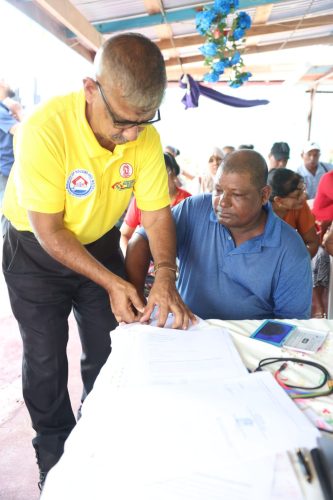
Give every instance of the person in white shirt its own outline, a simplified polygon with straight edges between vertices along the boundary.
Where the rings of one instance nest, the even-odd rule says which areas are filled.
[[[329,171],[333,170],[333,165],[319,161],[321,152],[320,147],[316,142],[308,141],[303,148],[303,151],[301,155],[303,159],[303,164],[297,168],[297,173],[303,177],[306,187],[307,195],[308,199],[313,199],[315,197],[319,182],[322,176]]]

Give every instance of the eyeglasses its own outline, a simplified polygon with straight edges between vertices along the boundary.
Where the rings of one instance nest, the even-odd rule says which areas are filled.
[[[161,120],[160,112],[159,108],[153,118],[149,120],[134,122],[136,121],[127,121],[117,120],[105,95],[102,87],[100,83],[96,80],[94,81],[97,86],[100,95],[103,101],[115,128],[119,129],[123,129],[130,128],[137,126],[143,126],[151,124],[157,122]]]

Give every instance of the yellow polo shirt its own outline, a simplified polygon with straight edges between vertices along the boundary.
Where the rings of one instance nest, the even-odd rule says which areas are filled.
[[[162,208],[170,204],[166,170],[159,136],[153,125],[146,126],[135,141],[116,146],[112,153],[99,144],[86,119],[84,91],[80,91],[63,96],[54,98],[38,108],[21,126],[16,136],[15,155],[15,162],[9,178],[3,203],[3,212],[17,230],[32,231],[27,215],[28,210],[44,213],[56,213],[64,211],[64,226],[74,233],[81,243],[87,244],[97,240],[115,225],[127,207],[133,190],[139,209],[150,211]]]

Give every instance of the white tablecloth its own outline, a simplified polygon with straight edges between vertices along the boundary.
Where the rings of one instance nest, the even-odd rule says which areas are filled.
[[[41,500],[87,500],[93,498],[92,494],[94,491],[96,500],[118,500],[105,485],[112,484],[113,479],[112,474],[113,470],[111,457],[108,470],[108,457],[107,450],[113,447],[113,461],[119,452],[119,460],[126,462],[126,453],[130,454],[134,442],[136,446],[145,447],[145,438],[129,433],[124,442],[108,440],[112,430],[114,439],[114,429],[110,429],[110,425],[129,426],[131,419],[136,418],[135,409],[145,402],[141,394],[131,407],[132,412],[124,412],[123,420],[118,418],[110,423],[109,412],[113,404],[118,406],[122,404],[121,395],[115,399],[114,394],[110,398],[110,373],[115,354],[113,352],[101,371],[94,388],[83,406],[82,417],[67,441],[63,457],[48,475]],[[263,342],[253,340],[249,338],[262,321],[232,321],[210,320],[201,324],[200,329],[209,329],[212,325],[228,329],[246,367],[252,370],[256,367],[260,359],[270,357],[285,356],[316,360],[333,374],[333,321],[321,319],[313,319],[308,321],[288,321],[298,325],[331,332],[326,342],[318,353],[311,355],[285,350]],[[323,416],[329,423],[329,418],[333,413],[332,397],[327,397],[307,401],[305,406],[310,406],[319,416]],[[307,500],[318,500],[322,499],[317,479],[310,485],[305,482],[298,470],[295,471],[300,480],[302,493]],[[197,493],[202,484],[198,484],[196,493],[189,497],[188,488],[185,496],[176,498],[211,500],[215,499],[237,500],[244,496],[225,497],[222,490],[220,496],[210,495],[208,491],[201,495]],[[294,381],[314,383],[314,372],[303,365],[300,369],[296,369],[291,375]],[[135,471],[124,470],[124,480],[127,488],[135,478]],[[291,485],[287,496],[279,496],[280,500],[290,500],[290,498],[299,498],[296,491],[293,496]],[[124,500],[142,499],[133,493],[134,496],[123,496]],[[174,498],[170,496],[155,496],[156,500]],[[161,428],[161,434],[165,433],[165,428]],[[101,460],[101,452],[104,456],[102,464]],[[115,379],[112,383],[118,383]]]

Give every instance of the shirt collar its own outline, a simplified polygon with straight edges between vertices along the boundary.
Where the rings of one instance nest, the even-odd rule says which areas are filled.
[[[281,226],[283,222],[281,218],[276,215],[273,210],[270,202],[267,202],[263,208],[267,213],[267,217],[264,232],[262,235],[262,245],[269,247],[276,247],[280,245],[281,230]]]
[[[313,174],[306,168],[304,164],[299,167],[298,171],[303,177],[310,177],[312,178],[323,172],[325,172],[325,170],[321,164],[321,162],[318,162],[317,167],[315,174]]]
[[[0,100],[0,106],[2,107],[7,111],[9,111],[9,108],[5,105],[3,101]]]

